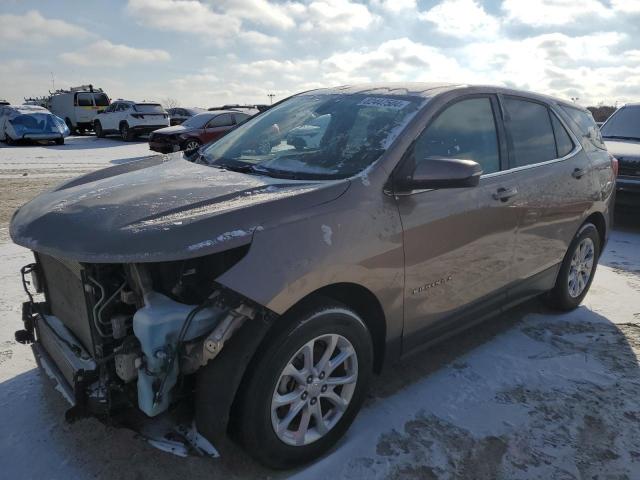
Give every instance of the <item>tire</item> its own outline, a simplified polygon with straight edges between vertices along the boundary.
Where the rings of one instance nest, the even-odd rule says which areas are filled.
[[[190,154],[197,150],[199,148],[200,148],[201,144],[198,140],[194,139],[189,139],[184,144],[184,146],[183,150],[188,153]]]
[[[120,135],[122,140],[127,142],[133,140],[134,136],[129,126],[126,122],[123,122],[120,126]]]
[[[106,136],[105,135],[100,122],[98,121],[96,121],[94,125],[94,130],[97,138],[103,138]]]
[[[558,274],[555,286],[549,293],[547,297],[547,302],[550,307],[563,311],[569,311],[578,307],[588,292],[595,274],[600,253],[600,237],[596,227],[590,223],[585,223],[575,236],[568,249]]]
[[[277,469],[288,468],[307,463],[317,458],[334,446],[350,426],[364,401],[371,375],[373,362],[373,350],[371,336],[364,323],[355,312],[341,304],[328,300],[296,314],[286,328],[270,337],[254,359],[238,395],[234,430],[234,434],[250,455],[266,466]],[[332,339],[335,343],[334,356],[330,356],[329,362],[343,355],[345,360],[334,366],[329,374],[330,363],[325,363],[325,369],[308,373],[302,361],[309,345],[313,344],[313,362],[315,367],[321,364]],[[294,396],[295,400],[276,408],[274,402],[283,395]],[[295,435],[294,430],[304,431],[300,427],[306,417],[308,428],[304,437]],[[298,379],[284,373],[286,367],[300,369],[294,373]],[[341,385],[328,384],[340,382],[339,378],[351,380]],[[279,423],[283,429],[279,435],[275,430]],[[286,421],[296,406],[301,408]],[[317,420],[318,416],[323,419],[321,423]]]
[[[65,142],[64,138],[58,138],[60,139],[55,139],[55,141],[56,145],[64,145],[64,141]]]

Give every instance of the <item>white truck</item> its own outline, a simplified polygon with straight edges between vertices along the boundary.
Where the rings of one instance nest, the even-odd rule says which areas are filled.
[[[94,121],[98,112],[107,108],[110,104],[110,100],[106,93],[101,89],[94,89],[92,85],[85,85],[77,87],[73,87],[67,90],[58,90],[52,93],[50,98],[49,107],[50,111],[64,120],[71,132],[85,133],[84,131],[93,129]]]

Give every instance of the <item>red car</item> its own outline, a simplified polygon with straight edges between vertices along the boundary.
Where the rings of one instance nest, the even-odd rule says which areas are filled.
[[[219,110],[197,114],[190,118],[180,125],[163,128],[152,132],[149,137],[150,149],[162,153],[169,153],[181,150],[189,152],[197,149],[202,145],[218,139],[239,124],[247,120],[251,116],[241,112],[230,110]]]

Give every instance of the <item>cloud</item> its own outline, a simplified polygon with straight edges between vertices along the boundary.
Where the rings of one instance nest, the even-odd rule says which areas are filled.
[[[239,39],[254,47],[270,48],[275,47],[281,45],[282,42],[279,38],[267,35],[257,31],[248,31],[244,32],[240,32],[238,35]]]
[[[488,14],[480,4],[475,0],[445,0],[427,11],[419,14],[420,19],[433,23],[438,31],[444,34],[460,38],[496,36],[500,27],[499,21],[493,16]]]
[[[128,13],[136,18],[140,24],[163,30],[194,34],[224,42],[232,35],[237,34],[240,30],[241,22],[238,18],[228,15],[216,13],[208,6],[196,0],[129,0],[126,9]]]
[[[122,67],[132,63],[150,63],[161,62],[170,60],[170,56],[168,52],[158,49],[146,49],[136,48],[120,44],[114,44],[106,40],[101,40],[74,52],[61,53],[60,58],[66,63],[84,66],[101,66]]]
[[[282,29],[289,29],[295,26],[294,14],[304,9],[304,5],[299,3],[286,3],[282,4],[270,2],[266,0],[219,0],[210,2],[214,5],[218,6],[225,14],[260,25]]]
[[[391,13],[398,13],[398,12],[414,10],[417,8],[417,4],[416,0],[372,0],[371,5]]]
[[[536,27],[565,25],[574,23],[585,17],[610,18],[614,12],[598,0],[580,0],[579,5],[573,0],[503,0],[502,9],[506,13],[505,21],[514,22]],[[624,0],[625,3],[630,0]]]
[[[84,38],[90,36],[90,33],[82,27],[57,19],[50,19],[43,17],[37,10],[32,10],[23,15],[4,14],[0,15],[0,42],[12,42],[11,46],[14,47],[16,42],[22,45],[27,45],[30,43],[36,43],[41,44],[51,39],[72,38]]]
[[[372,25],[379,18],[371,13],[365,5],[347,0],[317,0],[312,2],[303,10],[298,12],[298,15],[303,21],[301,28],[304,31],[348,32],[359,29],[364,29]]]

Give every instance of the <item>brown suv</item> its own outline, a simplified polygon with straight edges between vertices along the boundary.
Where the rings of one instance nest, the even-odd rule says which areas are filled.
[[[361,405],[372,373],[418,348],[542,293],[553,307],[566,310],[578,307],[588,290],[611,227],[611,203],[615,188],[614,164],[588,111],[561,100],[504,88],[433,84],[383,84],[309,91],[282,101],[201,150],[193,163],[176,154],[111,167],[69,182],[32,200],[15,214],[10,228],[13,241],[34,251],[36,261],[21,271],[31,285],[23,316],[25,329],[16,333],[17,340],[30,344],[71,402],[70,418],[91,415],[139,428],[149,417],[184,418],[185,410],[195,416],[196,431],[179,430],[190,447],[215,452],[200,441],[203,437],[216,444],[228,432],[264,464],[283,468],[310,461],[329,449],[346,431]]]

